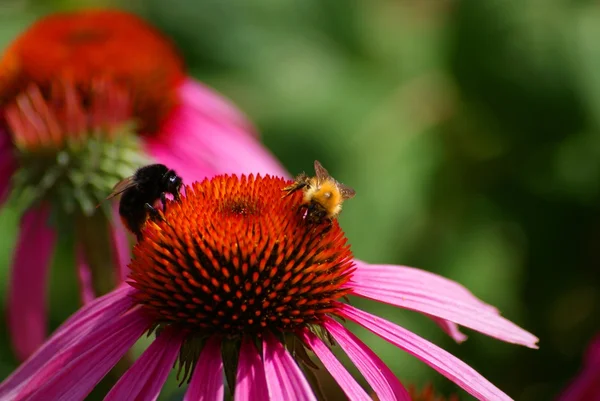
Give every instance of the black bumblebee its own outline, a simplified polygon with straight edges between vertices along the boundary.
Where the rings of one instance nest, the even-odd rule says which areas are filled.
[[[161,164],[152,164],[138,169],[135,174],[124,179],[115,185],[112,193],[105,199],[110,199],[122,193],[119,205],[119,214],[124,224],[131,232],[137,236],[138,242],[141,238],[141,232],[144,225],[148,218],[157,218],[158,212],[154,206],[155,202],[160,199],[163,205],[163,211],[166,204],[166,193],[172,194],[175,200],[180,200],[180,189],[182,185],[182,179],[176,173],[176,172]]]

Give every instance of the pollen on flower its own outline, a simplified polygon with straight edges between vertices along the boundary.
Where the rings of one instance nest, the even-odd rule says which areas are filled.
[[[299,208],[303,197],[300,193],[281,199],[281,189],[290,183],[280,178],[253,176],[234,176],[219,176],[185,187],[185,194],[180,201],[169,201],[161,219],[150,221],[145,227],[142,240],[135,246],[129,281],[138,291],[134,296],[158,324],[175,324],[197,333],[221,333],[230,337],[269,330],[283,332],[322,322],[326,314],[337,313],[333,301],[347,294],[344,284],[349,280],[353,269],[352,255],[346,239],[337,222],[320,224],[308,224]]]
[[[139,18],[130,14],[114,10],[100,11],[96,10],[52,15],[38,21],[8,47],[0,61],[0,107],[11,101],[20,93],[27,92],[32,85],[36,85],[45,97],[56,83],[72,83],[87,97],[91,82],[98,79],[111,81],[115,84],[129,90],[133,108],[133,117],[142,123],[141,132],[153,132],[176,102],[175,88],[184,78],[183,63],[173,46],[158,32]]]

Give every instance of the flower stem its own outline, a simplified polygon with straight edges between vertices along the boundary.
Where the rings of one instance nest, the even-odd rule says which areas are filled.
[[[76,241],[80,244],[83,254],[84,259],[90,269],[92,281],[92,286],[95,296],[100,296],[106,294],[114,289],[118,282],[115,250],[114,249],[111,241],[110,222],[104,213],[98,212],[90,216],[85,216],[81,215],[76,218]]]

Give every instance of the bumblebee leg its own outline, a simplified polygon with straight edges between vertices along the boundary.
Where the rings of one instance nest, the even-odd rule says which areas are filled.
[[[289,196],[295,192],[309,186],[309,178],[304,174],[302,175],[297,177],[294,183],[289,186],[283,187],[282,191],[286,193],[281,197],[284,198],[288,196]]]
[[[162,206],[163,212],[166,212],[166,208],[167,200],[165,192],[162,192],[160,195],[160,199],[162,203]]]
[[[161,218],[159,213],[158,210],[148,203],[145,203],[144,207],[148,212],[150,218],[154,220],[154,219],[158,219]]]
[[[310,209],[308,205],[304,204],[303,204],[298,207],[298,210],[302,216],[303,220],[306,220],[310,212]]]

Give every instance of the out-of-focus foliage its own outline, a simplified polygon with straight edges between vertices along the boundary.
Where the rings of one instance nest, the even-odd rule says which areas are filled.
[[[456,346],[429,321],[415,314],[371,303],[354,301],[438,343],[473,366],[517,400],[550,400],[577,371],[585,344],[600,327],[600,97],[600,3],[591,1],[543,0],[236,0],[175,0],[111,3],[138,12],[174,39],[188,63],[190,73],[233,99],[257,123],[265,143],[293,174],[311,169],[313,159],[319,159],[337,179],[356,188],[358,196],[347,203],[341,218],[357,257],[372,262],[406,264],[430,270],[461,282],[481,298],[498,306],[507,317],[541,337],[540,351],[526,350],[471,333],[468,342]],[[56,10],[109,3],[96,0],[86,4],[72,0],[3,2],[0,6],[0,44],[4,46],[37,16]],[[434,382],[440,391],[468,396],[418,361],[369,334],[356,329],[406,383]],[[54,327],[77,307],[76,293],[64,283],[71,261],[59,256],[53,275],[51,307]],[[16,217],[5,209],[0,216],[0,278],[6,283],[7,266],[15,232]],[[0,330],[0,378],[15,368],[4,330]],[[181,392],[174,379],[162,399],[176,399]]]

